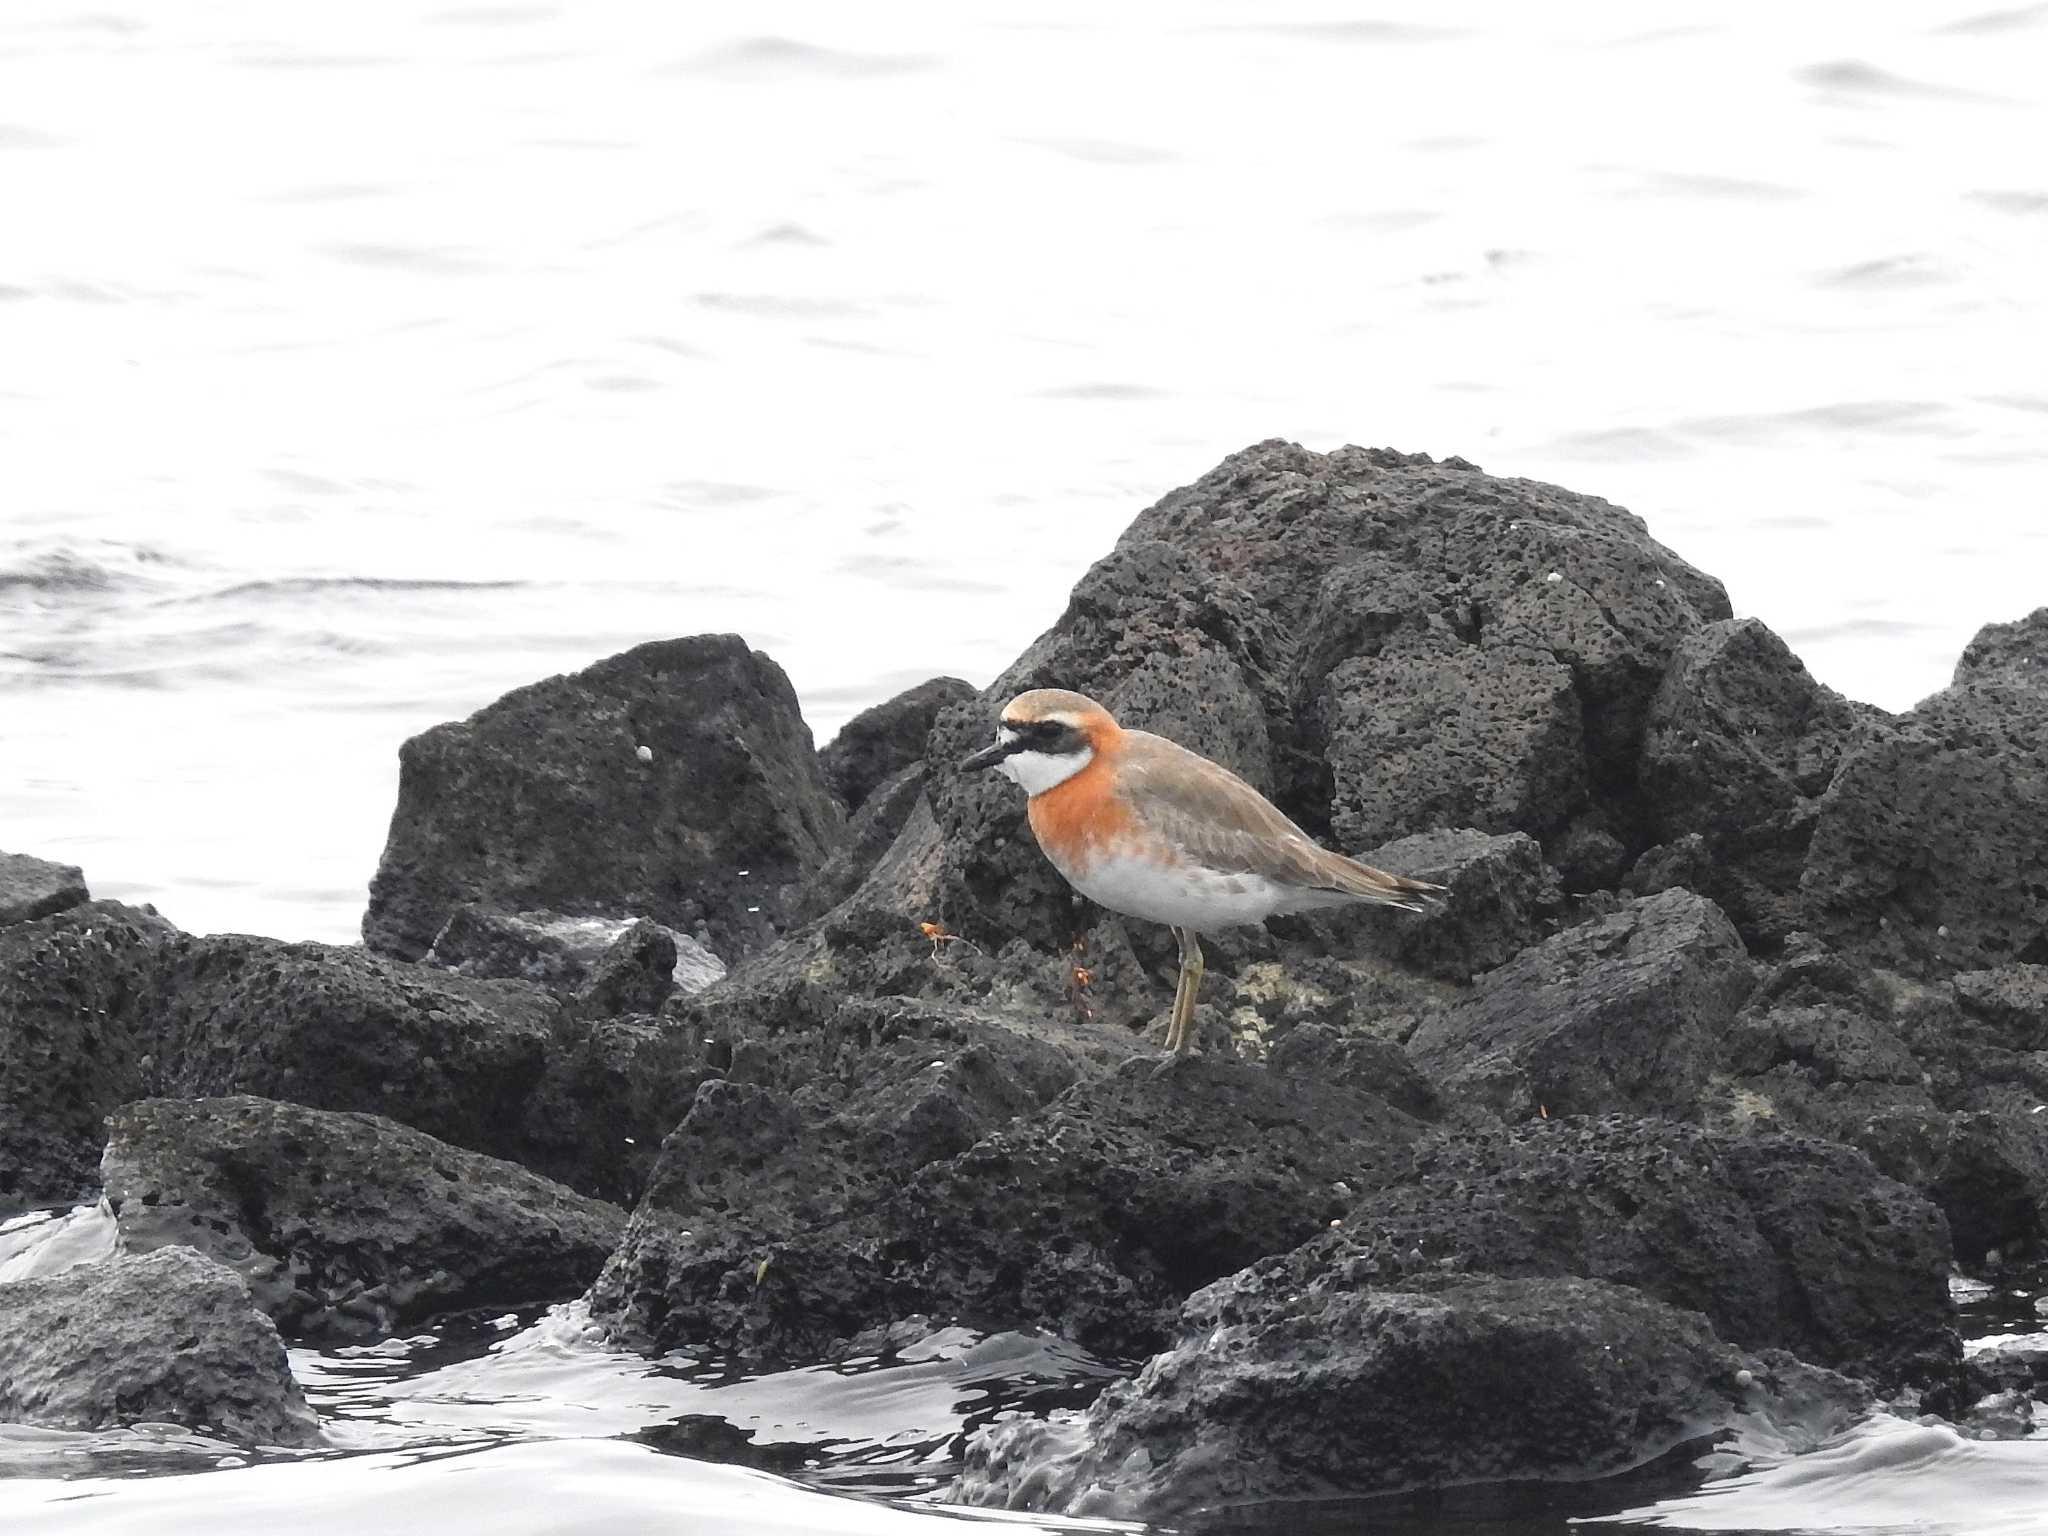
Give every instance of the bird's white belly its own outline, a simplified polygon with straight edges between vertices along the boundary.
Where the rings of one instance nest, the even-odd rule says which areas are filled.
[[[1227,874],[1195,866],[1106,852],[1089,861],[1085,868],[1062,870],[1073,886],[1088,898],[1115,911],[1153,921],[1205,932],[1258,922],[1275,913],[1299,909],[1298,894],[1261,875],[1249,873]]]

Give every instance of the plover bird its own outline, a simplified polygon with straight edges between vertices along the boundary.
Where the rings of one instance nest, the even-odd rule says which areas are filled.
[[[1283,914],[1362,903],[1420,911],[1437,902],[1442,887],[1381,871],[1320,847],[1257,790],[1229,770],[1161,736],[1123,728],[1096,700],[1064,689],[1037,689],[1017,695],[1003,709],[994,745],[964,760],[962,769],[997,768],[1027,791],[1029,822],[1042,851],[1068,882],[1086,897],[1117,912],[1170,925],[1179,946],[1180,970],[1166,1044],[1176,1056],[1189,1049],[1194,1004],[1204,968],[1198,935]]]

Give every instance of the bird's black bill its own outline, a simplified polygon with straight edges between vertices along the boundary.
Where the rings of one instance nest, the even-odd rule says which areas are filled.
[[[999,742],[965,759],[960,764],[961,771],[993,768],[1018,749],[1017,744]]]

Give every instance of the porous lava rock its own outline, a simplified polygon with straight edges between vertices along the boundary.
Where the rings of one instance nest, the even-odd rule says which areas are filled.
[[[1041,951],[1059,952],[1097,921],[1039,854],[1025,825],[1023,797],[999,775],[957,772],[959,760],[988,743],[1002,701],[1034,685],[1075,688],[1101,699],[1124,724],[1157,731],[1238,771],[1311,833],[1350,853],[1448,823],[1550,839],[1591,806],[1603,808],[1624,842],[1642,847],[1635,761],[1649,705],[1681,640],[1730,612],[1722,588],[1649,538],[1640,519],[1606,502],[1528,481],[1489,477],[1468,464],[1352,447],[1326,454],[1269,441],[1246,449],[1144,512],[1076,586],[1064,615],[975,701],[941,710],[929,741],[930,827],[910,821],[898,845],[929,916],[988,946],[1019,936]]]
[[[255,1308],[240,1275],[188,1247],[169,1247],[142,1256],[122,1255],[39,1278],[0,1284],[0,1419],[58,1429],[84,1430],[166,1422],[242,1445],[301,1447],[319,1443],[320,1437],[274,1325]]]
[[[1798,1400],[1798,1413],[1839,1431],[1868,1399],[1854,1384],[1783,1356],[1751,1357],[1721,1341],[1705,1318],[1619,1286],[1587,1279],[1418,1274],[1374,1285],[1352,1270],[1331,1270],[1303,1288],[1281,1267],[1258,1264],[1191,1297],[1176,1346],[1104,1392],[1084,1415],[996,1422],[973,1437],[953,1497],[963,1503],[1084,1516],[1170,1521],[1201,1509],[1482,1482],[1581,1481],[1630,1469],[1734,1425],[1787,1419],[1786,1398]]]
[[[363,924],[364,942],[381,953],[412,960],[424,954],[454,910],[465,903],[651,919],[687,934],[706,933],[714,951],[733,956],[773,940],[800,880],[821,866],[843,835],[843,812],[826,784],[790,684],[778,665],[734,635],[704,635],[643,645],[574,673],[520,688],[463,721],[444,724],[411,739],[401,748],[399,797]]]
[[[941,676],[922,682],[854,716],[818,754],[825,781],[852,812],[860,810],[877,788],[922,762],[931,726],[940,709],[976,698],[979,692],[970,684],[955,677]]]
[[[1800,885],[1805,924],[1836,948],[1889,967],[1930,978],[2010,963],[2048,964],[2048,675],[2029,661],[2048,622],[2039,612],[2014,626],[1990,626],[1973,641],[1952,683],[1847,752],[1821,805]]]
[[[0,926],[37,919],[91,900],[81,869],[26,855],[0,852]]]
[[[1412,1055],[1449,1095],[1469,1097],[1508,1118],[1631,1111],[1691,1115],[1700,1089],[1723,1060],[1722,1036],[1754,985],[1754,974],[1738,933],[1713,903],[1684,889],[1672,889],[1560,933],[1477,978],[1469,997],[1424,1019],[1407,1044]]]
[[[1554,924],[1562,899],[1557,874],[1545,863],[1540,844],[1526,833],[1490,834],[1467,828],[1417,833],[1370,850],[1360,856],[1369,865],[1445,887],[1441,905],[1411,921],[1390,924],[1381,914],[1364,911],[1326,917],[1325,923],[1346,923],[1364,949],[1443,979],[1464,982],[1507,961],[1544,936]]]
[[[1418,1255],[1432,1263],[1508,1276],[1573,1275],[1624,1284],[1707,1316],[1722,1336],[1749,1349],[1782,1348],[1814,1362],[1897,1380],[1941,1371],[1957,1359],[1948,1305],[1949,1233],[1941,1214],[1925,1197],[1880,1173],[1862,1153],[1836,1143],[1781,1133],[1725,1134],[1654,1118],[1612,1117],[1544,1121],[1456,1133],[1422,1143],[1401,1179],[1366,1192],[1339,1229],[1280,1261],[1305,1284],[1322,1271],[1376,1251]]]
[[[1801,937],[1766,976],[1729,1031],[1727,1073],[1702,1096],[1708,1121],[1744,1130],[1767,1127],[1803,1130],[1853,1145],[1868,1154],[1882,1171],[1929,1196],[1948,1219],[1957,1259],[1973,1267],[1998,1258],[2015,1262],[2048,1250],[2048,1086],[2048,967],[2010,964],[1931,983],[1876,970]]]
[[[152,911],[104,901],[72,906],[55,914],[0,927],[0,1218],[29,1207],[77,1204],[95,1190],[104,1114],[142,1091],[144,1049],[136,1045],[130,1013],[133,998],[156,950],[177,931]]]
[[[727,973],[723,961],[691,937],[646,920],[568,914],[536,910],[514,913],[502,912],[471,903],[458,908],[443,927],[422,961],[475,978],[532,980],[562,991],[578,992],[588,988],[599,969],[645,963],[635,959],[660,933],[674,953],[669,987],[686,994],[700,990]],[[611,953],[623,944],[627,948],[618,955]]]
[[[341,1340],[386,1336],[442,1310],[562,1300],[580,1293],[597,1274],[626,1224],[624,1210],[584,1197],[511,1163],[455,1147],[380,1116],[332,1112],[241,1095],[207,1099],[150,1099],[127,1105],[112,1116],[102,1165],[105,1194],[125,1252],[144,1253],[180,1243],[205,1253],[243,1275],[258,1306],[288,1336]]]
[[[593,1315],[642,1348],[709,1344],[772,1360],[818,1358],[854,1335],[912,1314],[953,1316],[986,1329],[1042,1324],[1102,1354],[1130,1354],[1159,1346],[1175,1308],[1189,1291],[1263,1254],[1291,1247],[1336,1217],[1350,1188],[1395,1164],[1419,1130],[1413,1119],[1360,1091],[1197,1057],[1164,1066],[1142,1058],[1049,1095],[1050,1073],[1034,1083],[1001,1055],[983,1020],[980,1059],[957,1047],[917,1070],[917,1052],[867,1066],[870,1092],[823,1116],[796,1094],[732,1081],[709,1083],[673,1138],[623,1243],[592,1293]]]
[[[1755,618],[1714,622],[1681,642],[1649,710],[1638,772],[1649,833],[1665,843],[1701,838],[1696,887],[1724,909],[1752,948],[1775,948],[1799,925],[1800,878],[1823,796],[1843,756],[1864,731],[1886,719],[1879,711],[1853,704],[1816,682],[1780,639]]]

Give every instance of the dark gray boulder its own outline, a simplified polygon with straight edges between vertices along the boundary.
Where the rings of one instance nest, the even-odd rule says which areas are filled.
[[[795,913],[805,921],[814,919],[853,895],[895,844],[913,815],[924,805],[925,766],[919,761],[873,787],[850,819],[845,840],[816,874],[805,883],[796,900]]]
[[[1879,971],[1800,937],[1763,980],[1728,1032],[1726,1073],[1702,1096],[1705,1119],[1741,1131],[1763,1126],[1801,1130],[1859,1147],[1886,1174],[1927,1195],[1947,1217],[1957,1259],[1976,1267],[1995,1256],[2014,1262],[2048,1249],[2048,1113],[2038,1109],[2048,1102],[2048,968],[2019,965],[1968,973],[1931,985]]]
[[[91,900],[81,869],[25,855],[0,852],[0,927],[41,918]]]
[[[1675,888],[1558,934],[1477,979],[1470,997],[1425,1019],[1407,1044],[1417,1063],[1452,1096],[1468,1096],[1510,1119],[1623,1111],[1688,1115],[1724,1052],[1721,1038],[1751,989],[1755,978],[1738,934],[1711,901]]]
[[[1368,865],[1445,886],[1442,907],[1396,925],[1367,912],[1323,919],[1350,924],[1363,948],[1434,976],[1463,983],[1510,960],[1552,928],[1562,899],[1557,874],[1545,864],[1540,844],[1526,833],[1488,834],[1470,828],[1417,833],[1361,854]]]
[[[1169,1521],[1202,1509],[1482,1482],[1581,1481],[1626,1470],[1733,1426],[1804,1418],[1839,1431],[1868,1400],[1856,1385],[1783,1356],[1752,1357],[1722,1342],[1702,1316],[1597,1280],[1420,1274],[1376,1284],[1354,1271],[1330,1270],[1302,1288],[1292,1274],[1259,1264],[1190,1298],[1177,1345],[1105,1392],[1084,1415],[996,1422],[973,1437],[953,1497],[963,1503],[1074,1515]]]
[[[1140,515],[1112,551],[1080,580],[1062,617],[975,702],[942,710],[932,729],[927,786],[934,824],[906,828],[907,853],[945,924],[988,946],[1019,936],[1041,951],[1061,951],[1099,922],[1041,858],[1023,822],[1023,797],[997,775],[957,773],[955,764],[988,742],[1001,701],[1030,686],[1072,687],[1097,696],[1127,724],[1158,731],[1237,770],[1312,833],[1352,852],[1451,821],[1490,832],[1552,837],[1590,806],[1603,806],[1632,843],[1637,837],[1636,752],[1648,706],[1681,639],[1729,612],[1722,588],[1649,538],[1639,519],[1599,499],[1387,451],[1346,448],[1326,455],[1273,441],[1244,450]]]
[[[625,1211],[579,1195],[514,1164],[458,1148],[379,1116],[324,1111],[247,1096],[189,1100],[151,1099],[125,1106],[111,1117],[101,1172],[123,1250],[139,1254],[179,1243],[197,1249],[242,1274],[258,1306],[288,1336],[339,1340],[386,1336],[441,1310],[555,1301],[579,1294],[594,1279],[625,1226]]]
[[[2048,691],[2048,607],[2043,607],[2016,621],[1984,625],[1963,650],[1951,682],[2000,680]]]
[[[771,660],[734,635],[706,635],[646,644],[583,670],[518,689],[463,722],[441,725],[407,742],[401,751],[399,798],[364,920],[365,943],[404,960],[421,957],[457,907],[472,901],[503,910],[533,908],[651,919],[685,933],[705,932],[713,949],[734,955],[770,942],[785,919],[796,885],[823,863],[843,834],[843,813],[826,785],[788,678]]]
[[[92,1429],[167,1422],[242,1445],[300,1447],[319,1443],[320,1437],[273,1324],[256,1309],[240,1276],[188,1247],[170,1247],[145,1255],[116,1257],[41,1278],[0,1284],[0,1420],[64,1429]]]
[[[1546,648],[1527,644],[1471,645],[1452,632],[1391,637],[1376,654],[1343,661],[1328,674],[1322,708],[1334,778],[1330,828],[1344,847],[1368,846],[1414,831],[1448,825],[1555,835],[1590,798],[1582,713],[1571,668]]]
[[[927,736],[940,709],[976,698],[978,691],[971,684],[952,676],[934,677],[854,716],[818,754],[825,781],[851,811],[858,811],[878,787],[924,761]]]
[[[1341,1227],[1276,1265],[1307,1285],[1319,1273],[1380,1252],[1421,1257],[1417,1261],[1508,1276],[1573,1275],[1628,1285],[1666,1302],[1706,1314],[1722,1337],[1749,1348],[1783,1348],[1815,1362],[1897,1380],[1937,1376],[1956,1361],[1946,1282],[1951,1257],[1947,1226],[1928,1199],[1884,1175],[1859,1151],[1813,1138],[1778,1134],[1717,1134],[1663,1120],[1612,1117],[1538,1122],[1427,1140],[1400,1179],[1364,1193]]]
[[[1882,712],[1851,703],[1817,683],[1778,637],[1758,620],[1721,620],[1682,641],[1650,708],[1638,774],[1650,834],[1669,844],[1696,836],[1702,840],[1695,887],[1723,907],[1751,947],[1776,948],[1800,922],[1798,885],[1823,796],[1843,756]]]
[[[1350,1188],[1394,1163],[1417,1132],[1415,1121],[1364,1093],[1219,1060],[1131,1061],[1107,1076],[1087,1076],[1053,1099],[1057,1053],[1030,1068],[994,1033],[999,1021],[955,1015],[972,1043],[937,1055],[929,1042],[892,1060],[869,1052],[862,1099],[822,1116],[798,1094],[728,1082],[709,1084],[666,1148],[654,1182],[592,1297],[593,1315],[642,1348],[705,1343],[782,1361],[828,1355],[853,1335],[915,1313],[956,1317],[988,1329],[1043,1324],[1101,1353],[1126,1354],[1158,1347],[1174,1309],[1189,1291],[1265,1253],[1292,1247],[1336,1217]]]
[[[157,949],[177,931],[151,911],[104,901],[71,907],[56,914],[0,927],[0,1218],[29,1207],[75,1204],[95,1191],[104,1114],[144,1091],[142,1060],[148,1049],[136,1043],[130,1008]]]
[[[476,980],[388,959],[356,948],[220,935],[179,937],[161,946],[133,1009],[154,1060],[133,1097],[194,1097],[246,1093],[322,1108],[380,1113],[458,1145],[516,1159],[524,1149],[522,1104],[544,1075],[562,1010],[553,993],[527,982]]]
[[[2043,622],[2037,614],[2015,626],[1992,626],[1979,636],[1951,684],[1848,752],[1824,798],[1801,880],[1805,923],[1836,948],[1915,975],[1935,976],[2010,963],[2048,964],[2048,780],[2048,678],[2024,661]]]

